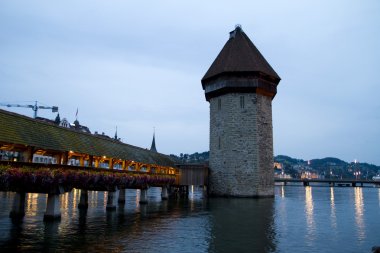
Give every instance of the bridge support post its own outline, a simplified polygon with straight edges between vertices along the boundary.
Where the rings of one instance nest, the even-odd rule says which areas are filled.
[[[113,169],[114,165],[114,163],[113,158],[110,158],[109,161],[109,169]]]
[[[80,161],[79,165],[82,167],[84,167],[84,157],[82,156],[79,157],[79,163]]]
[[[97,168],[99,167],[99,159],[97,158],[96,157],[94,167]]]
[[[56,158],[56,164],[60,164],[58,165],[62,164],[61,158],[61,154],[57,154],[55,155],[54,156],[55,160]]]
[[[162,200],[167,200],[168,198],[168,190],[167,186],[163,186],[162,188],[161,195]]]
[[[60,203],[59,194],[53,194],[49,193],[48,196],[47,202],[46,211],[44,215],[44,219],[45,221],[49,220],[53,220],[60,219],[61,217],[60,207]]]
[[[13,218],[21,218],[25,216],[25,197],[26,193],[24,192],[20,192],[22,193],[17,192],[14,197],[12,209],[10,213],[10,217]]]
[[[67,165],[68,163],[68,152],[66,151],[62,153],[62,163],[60,164]]]
[[[148,189],[140,189],[140,199],[139,203],[142,204],[146,204],[148,203],[147,190]]]
[[[309,182],[307,181],[303,181],[303,185],[305,186],[309,186]]]
[[[119,190],[118,203],[123,204],[125,204],[125,200],[126,202],[125,197],[126,193],[126,189],[121,189]]]
[[[116,205],[114,203],[114,193],[116,192],[108,191],[107,201],[106,210],[109,211],[115,211],[116,209]]]
[[[29,162],[29,163],[33,162],[33,160],[34,148],[30,146],[28,146],[26,150],[23,153],[23,161],[25,162]]]
[[[93,160],[94,160],[92,155],[89,155],[88,163],[88,167],[93,167]]]
[[[352,187],[356,187],[356,182],[352,182]]]
[[[88,207],[88,191],[86,190],[81,189],[80,192],[80,201],[78,205],[78,208],[83,209],[87,209]]]

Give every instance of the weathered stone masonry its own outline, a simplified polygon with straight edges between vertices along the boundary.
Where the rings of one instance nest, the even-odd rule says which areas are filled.
[[[276,93],[276,88],[280,79],[246,35],[245,35],[239,26],[231,34],[230,38],[202,80],[202,84],[205,91],[206,98],[210,103],[210,178],[209,193],[213,196],[256,197],[269,197],[274,195],[273,160],[272,100]]]

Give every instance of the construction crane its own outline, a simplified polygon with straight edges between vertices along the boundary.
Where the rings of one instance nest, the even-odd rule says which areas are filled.
[[[0,103],[0,106],[13,107],[18,107],[31,108],[34,112],[34,118],[37,118],[37,113],[39,109],[51,109],[53,113],[56,112],[58,112],[58,107],[56,106],[38,106],[38,102],[36,100],[34,105],[26,105],[12,104]]]

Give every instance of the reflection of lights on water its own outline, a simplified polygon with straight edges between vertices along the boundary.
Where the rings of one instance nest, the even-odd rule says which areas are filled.
[[[68,199],[68,193],[65,193],[60,195],[60,200],[61,208],[66,209],[68,209],[69,202]]]
[[[364,211],[364,206],[362,188],[360,187],[355,187],[354,192],[355,190],[354,196],[355,194],[355,219],[358,231],[358,237],[361,239],[365,238],[365,227],[363,219]]]
[[[136,210],[138,210],[139,203],[140,199],[141,190],[139,189],[137,189],[136,192],[135,205],[136,203]]]
[[[330,198],[331,214],[331,223],[333,228],[336,228],[337,227],[336,220],[336,211],[335,204],[334,191],[334,187],[330,187]]]
[[[195,205],[193,199],[194,201],[194,194],[195,196],[194,189],[194,185],[191,185],[189,192],[190,206],[190,210],[193,211],[195,210]]]
[[[190,186],[189,195],[189,199],[194,199],[195,192],[194,191],[194,185],[192,185]]]
[[[315,229],[315,225],[313,213],[314,205],[312,195],[312,189],[310,186],[306,186],[305,189],[305,203],[306,215],[307,225],[308,229],[307,230],[309,235],[313,236],[314,234]]]
[[[31,216],[35,216],[37,215],[38,205],[38,200],[39,194],[35,193],[27,193],[26,202],[26,210],[25,210],[27,214]]]
[[[281,197],[284,198],[285,196],[285,188],[283,184],[281,187]]]
[[[94,207],[96,207],[98,203],[98,193],[100,192],[96,191],[89,191],[89,197],[88,202],[89,200],[89,206]]]
[[[103,192],[104,196],[103,205],[105,208],[107,205],[108,196],[108,192],[106,191]]]
[[[77,190],[79,189],[74,188],[72,192],[73,194],[72,210],[75,211],[78,205],[77,206],[78,197],[78,193],[79,195],[82,190]]]

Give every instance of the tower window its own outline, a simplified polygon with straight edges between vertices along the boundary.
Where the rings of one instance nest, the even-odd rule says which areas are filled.
[[[221,110],[221,99],[219,97],[218,102],[218,110]]]
[[[245,108],[245,105],[244,96],[240,96],[240,108],[243,109]]]

